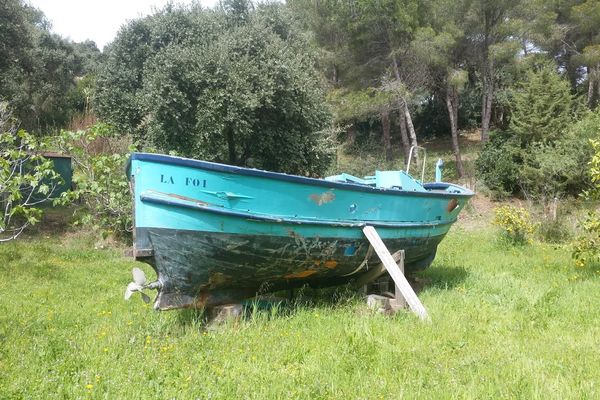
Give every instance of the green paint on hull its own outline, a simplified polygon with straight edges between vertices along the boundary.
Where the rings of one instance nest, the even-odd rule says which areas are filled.
[[[162,287],[155,306],[160,309],[187,307],[207,307],[240,301],[259,292],[266,292],[308,284],[317,287],[340,285],[357,279],[380,263],[366,239],[306,238],[298,235],[282,236],[261,236],[148,228],[138,232],[149,237],[154,253],[148,261],[156,271]],[[406,253],[406,268],[408,272],[427,267],[432,260],[437,247],[443,236],[436,237],[387,239],[386,244],[392,251],[404,249]]]

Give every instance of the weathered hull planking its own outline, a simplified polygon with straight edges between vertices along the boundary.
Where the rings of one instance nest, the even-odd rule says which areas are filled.
[[[308,284],[315,287],[338,285],[357,280],[375,278],[384,271],[375,268],[380,263],[360,230],[366,225],[374,225],[391,252],[404,248],[408,272],[425,268],[432,262],[438,245],[472,194],[466,189],[450,184],[434,185],[420,192],[375,188],[363,185],[333,182],[158,155],[137,153],[132,156],[128,170],[131,179],[134,202],[135,231],[134,252],[137,259],[149,263],[158,274],[159,292],[154,304],[160,310],[187,307],[208,307],[240,301],[255,294]]]

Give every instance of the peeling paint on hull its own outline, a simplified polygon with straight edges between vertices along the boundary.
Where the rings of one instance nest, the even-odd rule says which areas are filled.
[[[239,301],[257,293],[296,287],[306,284],[316,287],[335,286],[355,280],[380,263],[373,251],[367,258],[369,243],[365,240],[346,240],[338,238],[307,238],[299,241],[297,237],[263,236],[254,236],[219,233],[149,228],[140,234],[148,234],[153,248],[153,257],[145,259],[156,271],[162,286],[154,307],[162,310],[185,307],[207,307]],[[386,240],[386,245],[391,249],[405,249],[407,271],[423,269],[431,262],[431,258],[443,236],[415,239],[396,239]],[[348,256],[346,250],[354,247],[353,255]]]

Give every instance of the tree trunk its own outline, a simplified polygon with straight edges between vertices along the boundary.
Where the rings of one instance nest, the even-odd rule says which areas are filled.
[[[418,153],[417,148],[418,144],[414,127],[410,113],[406,101],[403,100],[403,109],[409,136],[411,146],[415,147],[413,158],[415,161],[415,163],[418,162]]]
[[[404,98],[400,98],[399,101],[400,109],[399,113],[402,115],[400,119],[401,127],[402,132],[402,120],[404,120],[408,132],[408,136],[410,139],[410,146],[418,146],[416,135],[412,121],[411,115],[406,102]],[[399,83],[401,80],[397,60],[395,54],[392,53],[392,65],[395,77]],[[414,154],[415,161],[417,161],[417,154]],[[406,148],[403,135],[403,144]],[[410,153],[410,149],[405,153]]]
[[[237,164],[237,155],[235,149],[234,134],[233,129],[229,126],[227,126],[225,131],[228,148],[229,162],[232,166]]]
[[[482,101],[482,115],[481,136],[481,140],[485,142],[489,140],[489,133],[490,127],[491,113],[492,97],[493,95],[489,93],[489,88],[484,88],[485,93],[484,93]]]
[[[391,161],[393,158],[392,148],[391,144],[390,125],[389,110],[385,109],[387,110],[382,111],[381,115],[381,119],[383,132],[383,137],[385,152],[385,157],[387,161]]]
[[[399,111],[398,115],[399,117],[400,133],[402,142],[404,158],[404,163],[406,167],[410,151],[410,144],[406,125],[406,121],[401,103],[399,101]]]
[[[453,151],[455,156],[457,172],[459,178],[462,178],[464,175],[464,170],[461,158],[459,146],[458,133],[458,103],[459,99],[457,90],[449,85],[446,92],[446,103],[449,115],[451,128],[452,144]]]
[[[349,126],[347,130],[347,141],[346,141],[348,145],[352,145],[355,143],[356,139],[357,130],[355,125],[353,124]]]
[[[481,136],[481,140],[485,142],[489,140],[489,134],[491,115],[492,103],[494,91],[493,69],[493,65],[486,55],[484,59],[482,97],[482,113]]]
[[[495,121],[496,126],[502,127],[500,128],[502,129],[506,129],[504,122],[504,108],[502,107],[500,108],[496,108],[496,123]]]
[[[338,86],[338,70],[336,65],[334,63],[332,70],[332,82],[335,88],[336,87]]]
[[[589,108],[593,108],[594,87],[594,78],[593,69],[590,67],[587,68],[588,82],[588,86],[587,101]]]

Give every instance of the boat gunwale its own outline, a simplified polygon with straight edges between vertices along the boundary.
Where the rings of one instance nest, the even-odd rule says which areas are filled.
[[[474,196],[474,192],[461,186],[450,183],[442,183],[461,190],[461,193],[454,193],[437,191],[433,192],[429,191],[408,191],[400,189],[392,189],[380,188],[352,183],[329,181],[322,179],[299,176],[282,173],[242,167],[167,155],[148,153],[135,152],[130,155],[126,169],[128,177],[131,177],[131,161],[136,160],[178,165],[219,172],[249,176],[273,179],[290,182],[324,187],[329,188],[336,188],[348,190],[400,196],[443,197],[455,198],[456,197],[464,197],[469,198]],[[424,187],[429,183],[424,183]]]
[[[352,228],[361,228],[367,226],[386,228],[430,228],[452,224],[456,222],[457,218],[446,220],[422,222],[394,222],[368,221],[364,220],[352,222],[299,218],[279,217],[266,215],[262,215],[212,206],[208,204],[196,203],[190,201],[173,199],[167,199],[154,196],[144,191],[140,196],[140,201],[164,205],[187,208],[200,211],[205,211],[223,215],[264,222],[279,223],[298,225],[306,224],[311,225]],[[161,192],[155,192],[160,195],[169,195]]]

